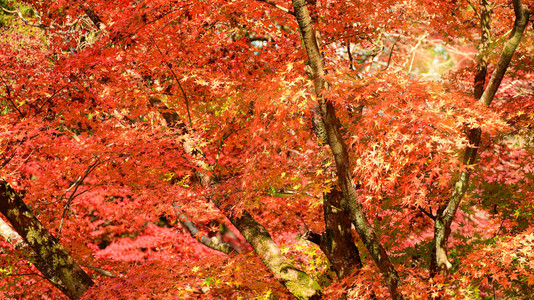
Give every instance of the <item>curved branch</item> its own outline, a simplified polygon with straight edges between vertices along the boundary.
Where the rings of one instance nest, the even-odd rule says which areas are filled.
[[[201,243],[209,248],[222,252],[226,254],[237,253],[237,251],[232,245],[214,237],[213,238],[209,238],[203,235],[199,234],[198,228],[190,221],[186,215],[180,213],[178,204],[173,202],[173,208],[177,216],[180,223],[187,229],[191,236]]]
[[[187,114],[188,116],[189,126],[191,130],[193,129],[192,122],[189,105],[189,101],[187,95],[184,90],[172,67],[172,65],[164,58],[164,54],[163,53],[152,37],[150,37],[150,41],[154,44],[161,56],[165,64],[168,68],[173,76],[181,91],[185,101]]]
[[[76,193],[78,189],[83,183],[83,182],[91,172],[95,170],[95,169],[101,162],[99,158],[97,158],[95,162],[89,165],[89,166],[86,170],[83,175],[78,178],[75,182],[67,191],[74,187],[74,189],[66,203],[63,210],[61,219],[60,224],[56,238],[57,238],[59,241],[62,230],[66,214],[73,200],[78,196],[86,192],[86,191],[76,194]]]
[[[521,40],[523,34],[529,20],[529,12],[528,7],[522,4],[521,0],[512,0],[516,19],[515,20],[513,29],[508,39],[503,48],[499,61],[485,90],[479,101],[488,107],[490,105],[500,85],[514,53]]]

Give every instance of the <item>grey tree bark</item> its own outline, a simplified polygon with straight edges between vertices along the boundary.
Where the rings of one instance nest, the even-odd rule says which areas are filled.
[[[479,45],[477,67],[474,84],[474,96],[483,106],[489,106],[494,98],[515,51],[520,42],[529,19],[529,9],[519,0],[512,0],[515,16],[515,21],[512,31],[505,44],[496,67],[486,88],[483,88],[487,71],[487,53],[490,30],[491,8],[487,0],[481,0],[481,9],[480,13],[481,23],[481,39]],[[447,249],[446,244],[451,231],[450,227],[460,204],[469,186],[469,180],[472,171],[469,169],[460,173],[459,179],[455,182],[453,192],[451,198],[440,205],[434,219],[434,237],[432,243],[432,251],[430,265],[430,271],[433,276],[438,273],[447,274],[452,266],[448,259]],[[470,145],[466,150],[464,157],[464,165],[471,165],[475,163],[481,138],[481,132],[480,128],[469,129],[468,138]]]
[[[23,201],[6,181],[0,179],[0,211],[9,221],[16,232],[34,253],[36,262],[35,265],[38,269],[48,280],[68,297],[74,299],[80,298],[84,291],[93,285],[93,281],[81,268],[75,260],[63,246],[48,231],[33,214]]]

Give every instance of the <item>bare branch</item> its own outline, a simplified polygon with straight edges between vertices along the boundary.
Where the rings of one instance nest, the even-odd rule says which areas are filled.
[[[432,213],[425,210],[421,207],[418,207],[421,212],[422,212],[431,219],[434,220],[436,219],[436,215],[435,217]]]
[[[59,241],[64,222],[66,215],[67,212],[73,200],[78,196],[82,194],[87,191],[85,191],[77,194],[76,193],[78,189],[83,183],[83,182],[91,172],[95,170],[95,169],[101,162],[99,158],[97,157],[94,163],[90,164],[82,176],[79,177],[75,182],[68,190],[69,190],[73,187],[75,188],[74,189],[66,203],[64,207],[57,236],[56,237],[58,241]]]
[[[384,69],[380,70],[382,71],[386,71],[389,68],[391,60],[395,45],[396,45],[402,35],[403,34],[399,34],[397,38],[393,44],[392,45],[388,58],[387,64]]]
[[[232,132],[223,134],[223,136],[221,139],[218,149],[215,161],[212,167],[212,170],[216,170],[215,169],[218,164],[218,163],[224,142],[233,132],[232,130]]]
[[[349,68],[352,70],[354,70],[353,58],[352,55],[351,51],[350,42],[348,42],[347,47],[347,52],[350,64]]]
[[[11,103],[13,107],[18,113],[20,117],[24,117],[24,115],[15,104],[12,99],[11,90],[11,88],[4,79],[3,76],[0,75],[0,79],[4,85],[6,89],[8,96],[7,98],[10,103]]]
[[[290,10],[271,1],[269,0],[257,0],[257,1],[265,3],[270,5],[276,8],[289,14],[294,16],[295,15],[294,11],[290,11]]]
[[[60,92],[68,86],[68,84],[66,84],[56,91],[43,102],[37,110],[37,113],[40,113],[43,107],[48,103]]]
[[[89,268],[102,275],[105,276],[113,278],[120,277],[125,277],[122,274],[118,275],[111,272],[98,267],[92,265],[88,263],[81,263],[81,265],[82,265]]]
[[[180,82],[172,68],[172,66],[165,58],[165,56],[161,50],[152,37],[149,37],[150,40],[154,45],[157,49],[159,53],[160,53],[165,64],[168,68],[172,74],[182,93],[185,101],[189,124],[191,130],[193,129],[190,111],[189,106],[189,101],[187,95],[182,87]],[[180,61],[178,65],[182,62]]]
[[[179,222],[188,230],[191,236],[201,243],[210,248],[224,253],[229,254],[237,251],[233,247],[232,245],[214,237],[210,238],[200,234],[198,229],[184,214],[180,213],[178,204],[173,202],[173,208],[175,212],[178,217]]]
[[[11,155],[7,158],[6,157],[0,166],[0,169],[4,168],[8,163],[12,160],[16,153],[16,151],[12,151]]]
[[[17,14],[20,19],[27,25],[34,27],[36,27],[42,29],[48,27],[42,24],[38,24],[32,23],[25,18],[24,17],[21,12],[20,9],[16,9],[13,11],[11,11],[1,6],[0,7],[4,12],[11,14]]]

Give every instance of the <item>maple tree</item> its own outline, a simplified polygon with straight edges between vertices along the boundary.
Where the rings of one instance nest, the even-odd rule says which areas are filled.
[[[534,286],[534,222],[532,122],[534,118],[533,56],[531,1],[383,1],[376,3],[365,1],[270,0],[202,1],[1,1],[0,21],[0,96],[0,236],[0,295],[4,298],[178,298],[203,297],[226,298],[371,299],[528,298]]]

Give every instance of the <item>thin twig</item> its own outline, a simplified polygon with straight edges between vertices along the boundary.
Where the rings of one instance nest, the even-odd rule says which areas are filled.
[[[212,168],[214,170],[218,164],[219,159],[221,154],[224,141],[233,133],[231,132],[229,133],[225,133],[221,139],[218,149],[218,150],[215,161]]]
[[[421,212],[422,212],[427,216],[433,220],[436,220],[436,215],[435,217],[432,213],[425,210],[423,208],[419,206],[420,207],[418,207]]]
[[[47,278],[37,273],[33,272],[31,273],[25,273],[5,274],[8,276],[36,276],[40,277],[44,279],[48,279]]]
[[[14,174],[29,160],[34,152],[35,152],[35,148],[32,148],[32,149],[24,161],[21,162],[18,167],[13,170],[10,174]]]
[[[12,99],[11,90],[10,86],[7,83],[4,79],[3,76],[0,75],[0,81],[1,79],[4,85],[5,85],[8,96],[7,98],[12,105],[15,110],[17,111],[21,118],[25,116],[24,115],[18,108],[15,104]]]
[[[388,58],[387,64],[384,69],[380,70],[382,71],[386,71],[389,68],[392,57],[393,52],[396,44],[399,40],[402,35],[403,34],[399,34],[397,38],[394,42],[391,48]]]
[[[61,219],[60,224],[56,238],[59,241],[64,222],[66,215],[67,212],[73,200],[78,196],[86,192],[87,192],[87,190],[79,193],[77,195],[76,193],[78,189],[90,173],[95,170],[95,169],[101,162],[99,157],[97,157],[95,162],[90,165],[89,166],[86,170],[83,175],[78,178],[74,184],[74,189],[66,203],[64,207]],[[71,185],[71,187],[69,189],[73,187]]]
[[[12,151],[12,154],[8,157],[10,158],[5,159],[3,163],[0,165],[0,169],[4,168],[12,159],[15,156],[16,152],[17,151]]]
[[[177,7],[175,9],[161,13],[161,15],[157,16],[153,19],[148,21],[143,22],[143,24],[139,27],[129,33],[126,34],[122,36],[120,31],[115,37],[112,37],[111,42],[113,42],[117,43],[127,38],[131,37],[135,35],[142,29],[148,25],[152,24],[177,11],[181,9],[186,8],[194,4],[192,2],[183,6]],[[184,10],[184,12],[182,15],[187,11]]]
[[[61,91],[69,85],[67,84],[66,84],[58,90],[53,92],[53,94],[45,101],[42,104],[37,110],[36,113],[39,114],[44,106],[51,100]]]
[[[408,73],[410,73],[412,69],[413,64],[415,57],[415,52],[416,50],[420,45],[424,38],[425,39],[427,37],[428,33],[425,33],[419,38],[417,43],[416,44],[412,49],[410,52],[411,56],[410,64],[409,66]]]
[[[160,53],[165,64],[168,68],[172,74],[180,89],[183,95],[185,101],[189,124],[191,130],[193,129],[191,116],[190,112],[189,103],[187,95],[181,85],[179,80],[176,75],[173,69],[172,70],[172,66],[165,58],[165,56],[157,44],[152,37],[149,37],[150,41],[154,44],[158,51]],[[183,61],[181,59],[178,65]]]
[[[470,1],[471,0],[467,0],[468,5],[472,8],[476,15],[477,15],[478,19],[481,19],[481,16],[480,15],[474,6]]]
[[[13,148],[10,156],[8,159],[2,152],[2,154],[4,161],[0,166],[0,169],[4,168],[13,158],[16,154],[16,148]],[[25,137],[18,142],[18,146],[22,145],[22,144],[26,139]],[[7,146],[5,150],[9,150],[10,146]]]

